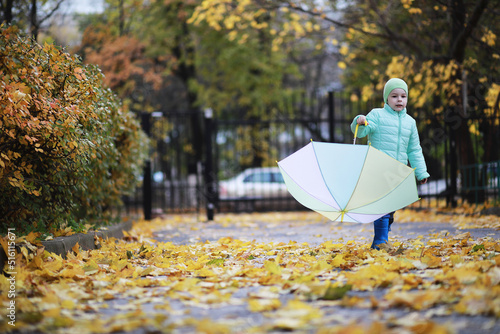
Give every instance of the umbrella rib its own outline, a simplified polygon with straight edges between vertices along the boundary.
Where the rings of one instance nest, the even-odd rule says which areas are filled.
[[[363,223],[363,222],[357,219],[356,219],[353,217],[348,213],[345,214],[348,216],[353,220],[358,223]]]

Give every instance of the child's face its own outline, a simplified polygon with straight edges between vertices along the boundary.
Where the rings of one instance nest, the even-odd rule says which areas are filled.
[[[388,103],[391,108],[396,111],[402,111],[405,107],[406,109],[407,101],[407,96],[406,92],[402,89],[401,88],[397,88],[393,90],[389,93],[388,99]]]

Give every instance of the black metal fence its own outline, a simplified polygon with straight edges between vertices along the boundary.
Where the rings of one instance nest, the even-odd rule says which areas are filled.
[[[202,172],[203,168],[201,160],[197,160],[192,146],[193,136],[193,123],[203,121],[203,115],[197,112],[155,112],[142,114],[142,127],[150,138],[150,158],[146,163],[142,185],[132,194],[124,198],[125,207],[127,214],[143,214],[147,219],[166,213],[199,212],[205,207],[206,197],[203,190],[205,182]]]
[[[281,188],[274,187],[272,182],[245,183],[243,179],[239,181],[235,180],[232,187],[239,187],[240,192],[234,191],[232,196],[225,196],[221,193],[227,180],[249,172],[256,166],[277,168],[277,162],[301,148],[311,141],[352,143],[352,133],[349,126],[353,116],[375,106],[369,102],[358,101],[354,102],[344,94],[331,92],[324,95],[310,97],[307,103],[298,104],[298,110],[291,112],[283,111],[270,113],[267,119],[246,119],[242,117],[236,118],[229,115],[222,115],[222,119],[217,120],[217,124],[215,140],[215,169],[219,185],[219,196],[218,207],[219,211],[295,210],[304,208],[299,203],[289,195],[283,194],[284,182]],[[255,195],[255,187],[261,187],[263,194]],[[267,172],[263,171],[262,176]]]
[[[218,113],[217,118],[212,118],[211,113],[162,113],[144,114],[143,125],[152,138],[151,158],[146,167],[143,187],[133,196],[126,198],[128,211],[144,208],[153,215],[176,212],[196,212],[207,211],[210,217],[214,212],[272,210],[295,210],[303,208],[294,199],[276,188],[271,176],[261,170],[259,178],[268,178],[267,182],[259,182],[260,190],[236,189],[245,187],[244,181],[235,179],[245,173],[250,173],[254,167],[277,167],[276,162],[306,145],[310,140],[343,143],[352,143],[353,135],[349,125],[356,114],[365,114],[374,107],[382,106],[379,102],[359,100],[344,92],[330,92],[308,98],[306,103],[294,104],[295,110],[271,110],[267,116],[259,118],[247,118],[236,113]],[[456,150],[452,141],[452,125],[445,117],[421,110],[413,113],[419,127],[421,143],[431,177],[429,183],[418,188],[422,200],[416,205],[423,207],[454,205],[467,195],[469,200],[474,199],[478,202],[486,200],[498,200],[500,179],[500,161],[481,161],[480,157],[475,158],[479,163],[469,166],[453,164],[453,155]],[[204,137],[203,155],[193,149],[193,139],[196,135],[194,123],[204,125],[200,129],[209,137]],[[471,130],[480,129],[485,116],[468,115],[463,121],[470,125]],[[474,152],[479,155],[483,150],[484,139],[478,131],[471,134],[476,146]],[[500,142],[499,125],[494,135],[496,142]],[[487,121],[499,124],[499,117]],[[356,144],[365,144],[367,140],[359,139]]]

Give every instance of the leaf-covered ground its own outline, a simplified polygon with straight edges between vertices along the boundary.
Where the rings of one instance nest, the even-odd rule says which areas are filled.
[[[217,215],[215,222],[203,222],[204,217],[193,215],[168,216],[150,222],[138,221],[122,240],[98,240],[100,249],[85,252],[76,246],[66,259],[25,243],[17,257],[16,292],[16,327],[9,325],[7,316],[9,282],[5,276],[0,276],[1,306],[0,332],[12,331],[54,333],[108,333],[112,332],[153,333],[270,333],[286,331],[302,333],[498,333],[500,329],[500,219],[495,216],[468,215],[464,212],[438,213],[403,210],[397,213],[395,226],[390,234],[393,248],[379,251],[369,249],[372,236],[371,225],[331,223],[315,213],[279,213],[236,215]]]

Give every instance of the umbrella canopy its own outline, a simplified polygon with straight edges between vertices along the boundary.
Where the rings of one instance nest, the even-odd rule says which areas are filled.
[[[356,145],[314,142],[309,144],[282,160],[278,164],[288,190],[296,200],[306,207],[315,211],[334,221],[369,223],[388,213],[402,208],[418,200],[418,194],[414,170],[386,154],[368,145]]]

